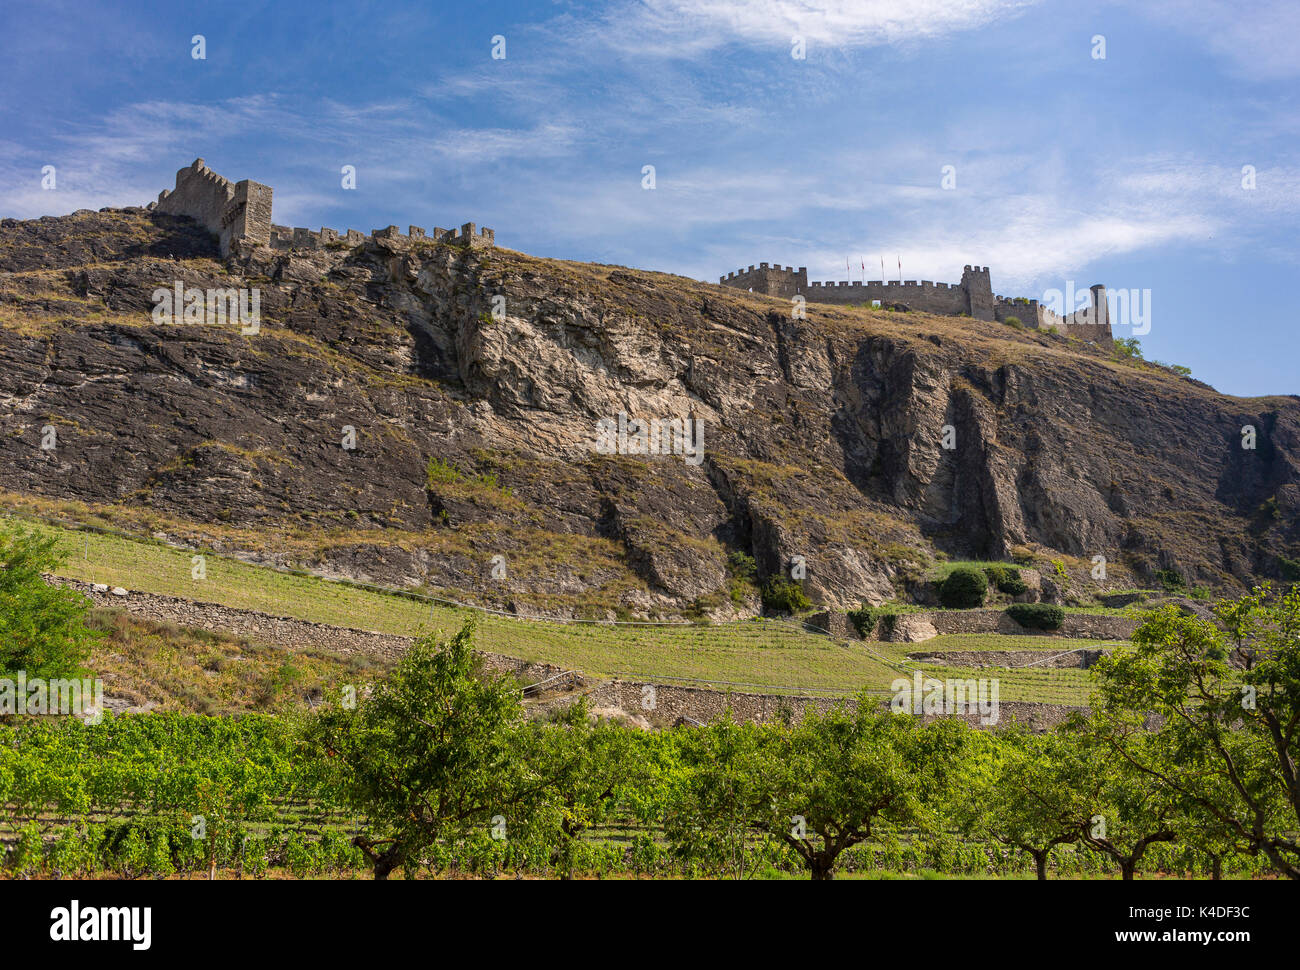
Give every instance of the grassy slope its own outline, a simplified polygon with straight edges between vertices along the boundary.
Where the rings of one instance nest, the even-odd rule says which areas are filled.
[[[526,659],[551,662],[601,677],[618,674],[696,680],[720,686],[751,685],[768,688],[886,689],[900,673],[880,658],[900,663],[917,644],[844,645],[789,623],[759,620],[707,626],[647,627],[538,622],[481,615],[477,643],[481,649]],[[405,636],[460,628],[470,612],[305,576],[294,575],[209,555],[205,581],[191,579],[191,552],[154,543],[42,525],[39,530],[60,535],[71,555],[58,572],[68,577],[341,626]],[[1088,674],[1080,670],[984,670],[979,675],[1001,678],[1001,699],[1085,703]],[[1074,648],[1085,641],[1025,638],[1033,649]],[[972,643],[941,638],[925,643],[924,649],[977,649]],[[967,671],[926,665],[933,676],[971,676]]]

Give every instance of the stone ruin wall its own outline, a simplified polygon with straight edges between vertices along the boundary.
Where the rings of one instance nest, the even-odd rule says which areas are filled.
[[[787,299],[802,295],[810,302],[846,305],[878,302],[883,306],[901,304],[914,311],[951,316],[968,315],[975,319],[1004,322],[1013,316],[1028,329],[1055,328],[1084,342],[1093,341],[1107,348],[1112,340],[1105,286],[1092,286],[1090,306],[1062,317],[1036,300],[1015,300],[993,294],[988,267],[965,266],[960,284],[928,281],[808,281],[806,267],[793,268],[762,263],[720,277],[719,285]]]
[[[269,246],[278,250],[318,250],[328,248],[354,248],[368,241],[383,240],[401,247],[426,242],[462,245],[472,249],[489,248],[495,245],[495,230],[466,223],[459,230],[436,228],[428,235],[422,227],[410,226],[406,235],[391,225],[367,235],[355,230],[337,231],[326,227],[318,231],[274,225],[272,221],[272,188],[250,180],[233,183],[209,169],[200,157],[189,166],[177,172],[175,189],[163,191],[149,209],[163,213],[192,218],[219,238],[221,255],[225,256],[242,243]]]
[[[368,241],[384,240],[402,246],[414,245],[424,242],[437,242],[466,246],[472,249],[489,248],[495,245],[494,230],[489,228],[480,229],[473,223],[465,223],[459,230],[438,228],[427,234],[421,226],[408,226],[408,234],[402,234],[397,226],[391,225],[367,235],[355,230],[340,231],[323,227],[317,232],[308,229],[271,225],[269,245],[276,250],[318,250],[330,248],[354,248]]]

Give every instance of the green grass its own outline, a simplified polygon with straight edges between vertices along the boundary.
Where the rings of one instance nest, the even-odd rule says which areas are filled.
[[[620,674],[673,677],[766,687],[823,688],[850,692],[866,687],[884,689],[897,673],[864,646],[846,646],[787,622],[754,620],[722,625],[648,627],[547,623],[480,614],[478,648],[514,657],[558,664],[596,676]],[[57,573],[66,577],[334,625],[404,636],[459,629],[472,611],[426,603],[402,597],[208,555],[205,580],[191,579],[191,552],[156,543],[41,524],[38,530],[60,536],[70,556]]]
[[[1108,649],[1128,647],[1128,641],[1089,639],[1052,636],[1018,635],[1007,635],[992,633],[974,633],[970,634],[947,634],[917,643],[889,643],[879,645],[891,656],[894,649],[901,649],[903,653],[967,651],[1037,651],[1057,653],[1078,649]]]
[[[787,622],[758,619],[713,625],[645,626],[542,622],[479,614],[478,648],[512,657],[557,664],[598,677],[620,676],[684,681],[738,691],[825,690],[852,692],[865,688],[888,690],[908,652],[939,650],[1069,649],[1100,645],[1101,641],[1044,637],[1006,637],[990,634],[944,636],[919,644],[882,643],[844,644]],[[458,630],[473,612],[303,575],[294,575],[208,553],[204,581],[191,578],[191,551],[154,542],[40,524],[38,530],[59,536],[70,556],[57,572],[67,577],[333,625],[403,636]],[[1024,700],[1074,704],[1087,702],[1087,671],[1031,669],[999,673],[1001,701]],[[931,676],[969,677],[972,670],[924,665]],[[978,676],[993,676],[987,667]]]

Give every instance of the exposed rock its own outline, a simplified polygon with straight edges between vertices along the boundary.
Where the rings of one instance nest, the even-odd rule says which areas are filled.
[[[1084,347],[978,320],[808,304],[806,320],[791,320],[783,301],[655,273],[537,259],[501,249],[477,251],[441,244],[398,247],[376,239],[351,248],[287,252],[251,247],[222,262],[212,238],[190,221],[156,213],[117,211],[23,222],[3,220],[0,245],[0,343],[0,489],[25,494],[162,518],[175,541],[216,542],[255,558],[398,585],[423,584],[498,606],[509,600],[564,616],[599,609],[662,617],[730,601],[727,555],[741,551],[757,560],[759,583],[804,559],[808,597],[830,611],[893,599],[904,581],[898,550],[1003,559],[1016,544],[1085,562],[1098,554],[1135,582],[1170,568],[1192,583],[1240,589],[1276,572],[1279,556],[1300,557],[1300,403],[1294,398],[1233,399],[1159,370],[1137,370]],[[153,291],[174,286],[259,288],[262,329],[153,323]],[[699,419],[704,457],[597,453],[597,422],[624,414],[635,419]],[[1072,592],[1043,576],[1040,599],[1061,604]],[[1257,427],[1256,450],[1237,446],[1244,423]],[[291,553],[267,536],[290,536],[307,550]],[[57,429],[57,448],[41,449],[43,427]],[[1256,510],[1269,499],[1280,515],[1261,523]],[[956,449],[941,447],[946,425],[956,429]],[[341,447],[345,426],[356,429],[356,448]],[[505,557],[505,579],[493,574],[494,556]]]

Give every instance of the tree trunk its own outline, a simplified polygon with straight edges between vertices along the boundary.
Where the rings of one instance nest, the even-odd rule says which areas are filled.
[[[1211,879],[1219,882],[1222,878],[1222,857],[1214,854],[1211,858],[1212,864]]]
[[[1038,881],[1046,881],[1047,877],[1047,862],[1050,849],[1042,849],[1038,850],[1030,850],[1035,861],[1036,869],[1036,876]]]
[[[833,880],[833,874],[834,856],[821,853],[817,853],[810,858],[809,863],[811,879],[816,880]]]
[[[1132,860],[1121,860],[1120,862],[1122,873],[1122,881],[1133,881],[1134,877],[1136,862]]]

